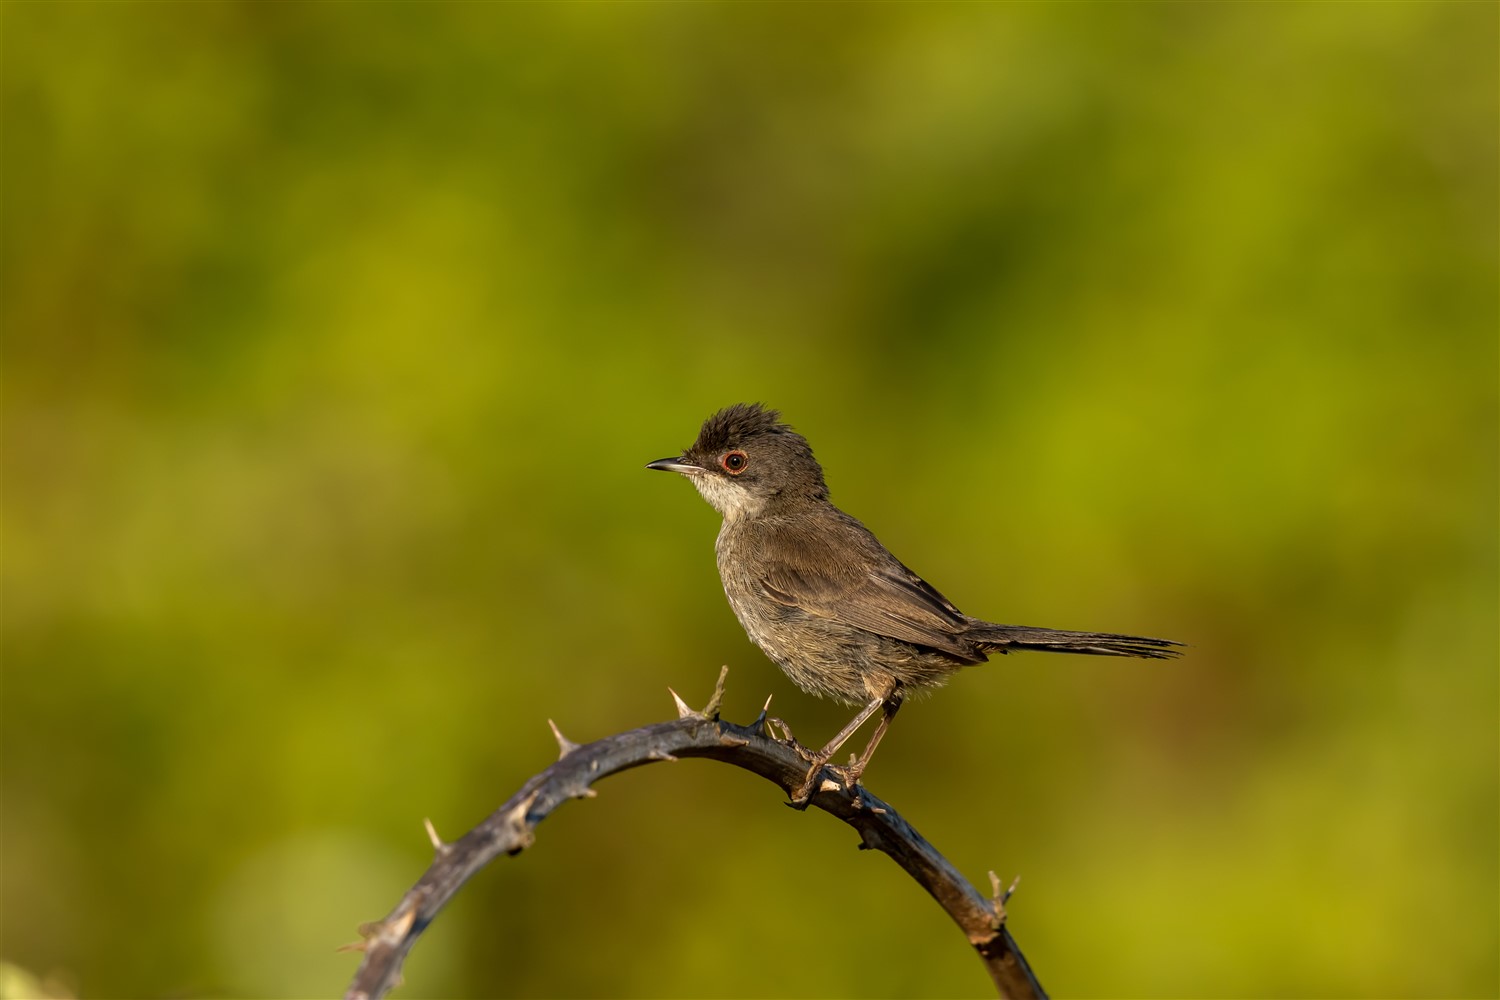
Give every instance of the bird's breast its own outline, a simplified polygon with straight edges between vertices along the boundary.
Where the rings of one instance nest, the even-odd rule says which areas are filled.
[[[860,705],[887,688],[892,675],[882,668],[883,648],[888,641],[768,596],[761,578],[761,545],[773,543],[725,525],[716,546],[720,574],[728,602],[748,637],[799,687],[812,694]]]

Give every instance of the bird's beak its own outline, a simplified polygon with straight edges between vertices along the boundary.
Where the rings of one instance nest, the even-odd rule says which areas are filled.
[[[684,462],[678,457],[671,457],[658,460],[648,463],[645,467],[652,470],[677,472],[686,476],[694,476],[701,475],[705,471],[702,467]]]

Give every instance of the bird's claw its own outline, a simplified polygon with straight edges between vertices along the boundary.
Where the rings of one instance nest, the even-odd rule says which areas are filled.
[[[814,791],[814,787],[822,767],[818,765],[800,785],[789,793],[789,800],[786,804],[790,807],[799,811],[805,811],[810,803]]]
[[[810,767],[803,781],[789,793],[790,799],[788,805],[800,811],[806,809],[814,793],[821,790],[825,770],[831,772],[839,779],[846,779],[848,768],[827,764],[827,756],[798,746],[799,753],[810,762]],[[847,785],[852,788],[852,784]]]
[[[845,766],[835,765],[827,765],[827,769],[837,776],[851,793],[855,792],[859,785],[864,768],[856,762]]]

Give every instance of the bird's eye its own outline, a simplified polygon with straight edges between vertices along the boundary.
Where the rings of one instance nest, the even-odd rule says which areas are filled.
[[[728,472],[736,475],[745,469],[748,463],[748,458],[744,452],[739,450],[727,452],[721,459],[721,465]]]

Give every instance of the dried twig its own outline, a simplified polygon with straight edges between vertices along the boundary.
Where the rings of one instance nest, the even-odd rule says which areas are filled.
[[[680,718],[578,745],[571,742],[549,721],[560,748],[560,760],[530,780],[492,815],[458,841],[442,842],[429,822],[426,827],[437,854],[431,866],[384,920],[361,927],[363,960],[345,996],[351,1000],[382,997],[399,982],[401,964],[417,938],[466,880],[500,854],[516,854],[533,844],[535,827],[567,799],[593,797],[592,783],[603,777],[651,762],[698,756],[730,763],[765,777],[790,792],[802,783],[808,765],[791,744],[769,738],[765,708],[748,728],[718,720],[726,670],[721,672],[713,699],[702,712],[693,711],[673,692]],[[828,770],[809,803],[852,825],[862,836],[861,848],[886,852],[940,904],[959,926],[984,963],[1002,998],[1045,1000],[1045,994],[1005,926],[1004,894],[992,872],[993,898],[983,895],[889,806],[859,786],[847,789],[834,771]]]

